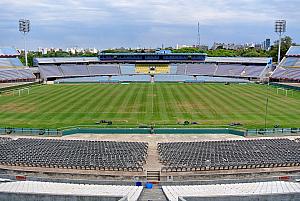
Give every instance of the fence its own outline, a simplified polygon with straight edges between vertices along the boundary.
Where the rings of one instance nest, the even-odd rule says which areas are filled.
[[[0,128],[0,134],[5,135],[28,135],[35,136],[33,135],[42,136],[60,136],[76,134],[229,134],[241,136],[260,136],[258,135],[267,136],[294,135],[300,135],[300,128],[284,128],[262,129],[252,129],[244,131],[242,130],[227,129],[223,129],[211,128],[213,129],[205,128],[194,128],[188,129],[190,128],[153,128],[155,129],[147,128],[79,128],[63,130],[51,129],[45,129],[23,128]]]
[[[270,83],[271,86],[279,87],[287,89],[295,90],[300,91],[300,87],[298,86],[293,86],[284,84],[276,83]]]
[[[154,129],[148,128],[128,128],[130,129],[122,128],[108,128],[110,129],[104,128],[98,128],[100,129],[94,128],[95,129],[89,128],[78,128],[74,129],[71,129],[62,131],[62,135],[70,135],[80,133],[85,134],[83,133],[104,134],[232,134],[242,136],[246,135],[244,131],[235,130],[231,129],[193,129],[171,128],[158,128]]]
[[[246,130],[245,135],[248,136],[266,135],[272,136],[285,135],[299,135],[300,133],[300,128],[274,128],[272,129],[258,129]]]
[[[0,134],[5,135],[28,135],[32,136],[36,135],[41,136],[62,136],[62,132],[58,130],[54,129],[42,129],[24,128],[0,128]]]

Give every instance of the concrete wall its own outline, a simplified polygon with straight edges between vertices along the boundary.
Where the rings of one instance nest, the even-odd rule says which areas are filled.
[[[244,196],[232,196],[212,197],[187,197],[179,198],[180,201],[252,201],[257,200],[270,201],[299,201],[300,199],[300,191],[299,193],[281,194],[264,195]]]
[[[99,196],[76,196],[72,195],[68,196],[64,195],[60,195],[32,194],[28,194],[10,193],[0,193],[0,200],[3,201],[117,201],[122,199],[122,201],[126,201],[128,199],[126,198],[119,197]]]
[[[259,169],[253,170],[254,169],[240,171],[236,170],[226,171],[222,171],[222,170],[218,172],[214,171],[208,172],[210,171],[204,172],[199,171],[191,172],[169,172],[161,174],[160,183],[163,185],[168,185],[173,183],[178,185],[178,183],[182,185],[187,184],[192,184],[199,183],[199,181],[208,180],[277,180],[281,176],[297,176],[297,179],[300,175],[300,167],[293,167],[291,168],[269,168],[258,170]],[[171,175],[173,176],[173,182],[168,181],[167,177]]]

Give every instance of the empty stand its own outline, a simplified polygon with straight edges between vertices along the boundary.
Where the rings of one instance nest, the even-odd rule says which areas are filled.
[[[124,75],[131,75],[136,74],[135,69],[135,65],[122,65],[120,66],[121,74]]]
[[[39,70],[42,77],[46,79],[48,78],[63,77],[64,77],[63,73],[62,72],[59,68],[58,66],[54,65],[48,65],[46,66],[39,66]]]
[[[217,69],[216,70],[214,75],[217,76],[228,76],[237,77],[241,77],[242,72],[243,72],[245,67],[244,65],[240,65],[236,64],[237,65],[218,65]]]
[[[265,70],[265,66],[245,66],[244,70],[241,74],[242,77],[256,77],[256,78],[260,77],[264,70]]]
[[[60,66],[52,65],[43,65],[39,66],[39,68],[42,78],[46,79],[51,78],[85,77],[94,76],[126,76],[121,78],[116,77],[112,79],[119,80],[123,80],[123,78],[130,78],[123,81],[149,81],[144,79],[143,80],[139,79],[142,77],[136,77],[139,80],[133,80],[134,77],[129,77],[127,76],[144,75],[176,75],[201,76],[240,77],[244,77],[259,78],[264,71],[267,66],[254,66],[232,65],[220,65],[205,63],[201,64],[179,64],[175,65],[161,64],[142,64],[130,65],[126,64],[120,65],[95,65],[97,64],[88,65],[64,64]],[[174,76],[169,81],[177,81]]]
[[[146,162],[148,143],[130,142],[121,142],[99,141],[54,140],[50,139],[30,139],[20,138],[16,140],[9,140],[5,138],[0,138],[0,164],[5,165],[20,166],[41,167],[56,168],[100,170],[123,171],[143,171],[143,164]]]
[[[188,80],[192,80],[194,79],[193,76],[183,75],[158,75],[160,74],[154,76],[155,83],[156,82],[183,82]]]
[[[175,75],[177,72],[177,65],[172,65],[171,63],[170,68],[170,74]]]
[[[288,139],[261,139],[257,140],[244,140],[222,141],[191,142],[162,143],[158,144],[158,150],[160,155],[160,159],[164,166],[162,170],[165,171],[192,171],[215,170],[244,169],[253,168],[299,166],[300,164],[300,144]]]
[[[214,75],[215,72],[217,67],[215,64],[188,64],[186,65],[187,71],[186,69],[186,74],[191,75]]]
[[[123,75],[119,76],[115,76],[112,78],[121,82],[150,82],[151,76],[149,75]]]
[[[297,80],[296,81],[300,80],[300,68],[289,68],[277,67],[273,73],[272,73],[271,77],[277,79]]]
[[[300,58],[296,57],[287,57],[286,59],[285,57],[281,64],[282,67],[300,67]]]
[[[292,46],[288,51],[285,57],[277,67],[274,71],[271,76],[271,78],[280,80],[289,81],[299,81],[300,79],[300,56],[299,51],[300,53],[300,47],[298,46]]]
[[[0,67],[22,67],[23,65],[19,59],[17,58],[0,58]]]
[[[11,68],[9,69],[0,69],[0,82],[9,82],[30,81],[34,81],[36,78],[30,69],[17,69]]]
[[[183,75],[187,74],[186,73],[186,68],[187,68],[186,64],[179,64],[178,63],[177,68],[176,74]]]
[[[120,69],[118,65],[88,65],[88,70],[89,68],[90,75],[119,75],[120,73]]]
[[[120,73],[120,69],[118,65],[81,65],[69,64],[65,64],[60,66],[52,65],[43,65],[39,66],[39,68],[41,75],[44,79],[51,78],[55,78],[74,77],[92,76],[107,75],[119,75]]]
[[[61,65],[60,68],[64,76],[89,76],[90,74],[86,65]]]

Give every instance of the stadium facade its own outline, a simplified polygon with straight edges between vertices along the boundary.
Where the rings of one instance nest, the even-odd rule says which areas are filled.
[[[82,128],[78,125],[66,128],[62,131],[58,130],[23,128],[0,128],[0,194],[0,200],[100,200],[169,200],[173,201],[216,200],[299,200],[300,188],[300,147],[299,128],[289,128],[289,137],[266,137],[266,129],[256,130],[256,134],[262,133],[263,138],[252,135],[250,140],[244,131],[217,128],[212,138],[212,129],[207,129],[210,135],[205,136],[202,129],[184,129],[181,134],[178,128],[168,129],[162,128],[167,136],[152,127],[147,128],[111,129]],[[234,118],[244,118],[249,112],[252,120],[256,118],[262,122],[260,114],[255,114],[256,110],[248,108],[248,104],[253,105],[251,101],[259,102],[257,107],[260,111],[265,107],[261,103],[268,87],[256,86],[254,94],[249,92],[250,86],[236,85],[232,86],[222,85],[227,88],[237,87],[244,90],[243,104],[233,101],[226,100],[225,95],[235,97],[240,91],[226,93],[220,88],[208,86],[217,94],[209,94],[208,90],[194,88],[189,92],[182,89],[183,95],[165,88],[162,92],[154,92],[153,85],[145,84],[153,89],[148,91],[140,86],[145,98],[137,98],[137,91],[123,91],[121,104],[118,110],[112,104],[118,92],[114,91],[113,95],[98,88],[94,90],[91,85],[86,85],[90,90],[73,90],[67,86],[66,93],[59,90],[65,86],[33,86],[34,93],[21,94],[19,89],[19,96],[15,96],[15,91],[5,91],[0,97],[4,104],[0,117],[8,122],[17,121],[21,122],[32,121],[35,117],[39,117],[35,125],[41,125],[41,121],[48,122],[56,118],[60,121],[67,120],[74,123],[75,118],[82,122],[91,112],[94,118],[100,118],[106,107],[116,109],[114,115],[120,121],[127,121],[128,115],[154,115],[154,111],[166,118],[165,114],[171,114],[175,121],[181,113],[185,119],[191,116],[205,118],[204,112],[226,116],[231,114],[232,107],[239,109]],[[213,82],[243,82],[268,78],[273,69],[271,58],[207,57],[203,54],[173,54],[166,52],[159,54],[101,54],[97,57],[87,58],[37,58],[33,61],[38,68],[33,71],[38,73],[46,83],[77,82],[117,83],[122,82],[180,82],[197,83],[209,78]],[[1,59],[0,82],[22,82],[28,79],[37,80],[32,70],[18,64],[13,64],[10,59],[19,60],[13,50],[2,50]],[[271,75],[271,78],[288,81],[297,81],[299,72],[300,47],[292,47],[280,64]],[[300,95],[282,97],[273,90],[267,97],[280,105],[271,107],[277,112],[272,118],[290,119],[284,115],[288,101],[296,106],[291,109],[297,111],[296,105]],[[143,111],[134,112],[135,105],[127,111],[125,97],[129,94],[133,95],[133,103],[139,105],[135,100],[140,99],[142,107],[149,99],[148,108]],[[169,101],[162,104],[163,110],[154,110],[155,98],[163,98],[164,93],[176,102]],[[231,101],[236,103],[222,114],[217,114],[217,108],[228,106]],[[214,97],[220,101],[209,108],[203,106],[213,99],[208,99],[209,95]],[[284,133],[284,128],[271,128],[272,134]],[[174,103],[180,110],[167,110],[167,105]],[[108,134],[108,129],[121,132],[119,136],[115,133]],[[94,126],[104,123],[109,125],[107,120],[100,120]],[[68,120],[73,111],[79,115]],[[84,101],[84,105],[76,105],[80,98]],[[69,104],[63,112],[62,102]],[[98,102],[107,97],[103,106]],[[205,91],[204,95],[197,95],[197,91]],[[87,101],[92,104],[89,110],[83,110],[88,107]],[[43,91],[37,92],[44,87],[53,87]],[[47,100],[56,103],[49,107]],[[176,98],[169,95],[177,94],[182,97]],[[98,94],[100,98],[89,101]],[[195,103],[189,96],[197,97]],[[182,96],[186,96],[189,100],[183,100]],[[292,117],[297,120],[297,112]],[[59,139],[65,131],[64,139]],[[73,96],[77,101],[70,101]],[[156,184],[158,188],[152,189]],[[240,126],[236,123],[232,126]]]
[[[179,53],[161,52],[159,53],[100,53],[98,58],[94,57],[90,58],[34,58],[34,64],[38,67],[44,81],[51,81],[61,79],[65,82],[67,78],[72,78],[81,77],[83,82],[89,82],[89,76],[91,82],[97,82],[97,76],[100,82],[154,82],[159,80],[169,82],[203,82],[203,76],[214,77],[235,78],[247,80],[262,80],[272,69],[272,58],[253,58],[231,57],[209,57],[205,54],[199,53]],[[227,83],[227,80],[222,81]]]

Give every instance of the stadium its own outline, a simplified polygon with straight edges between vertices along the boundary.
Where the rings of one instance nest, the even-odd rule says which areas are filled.
[[[34,58],[34,67],[24,67],[18,58],[20,54],[13,48],[0,48],[0,200],[15,200],[19,199],[48,200],[189,200],[299,200],[300,190],[300,83],[300,46],[292,46],[278,66],[273,65],[272,58],[250,57],[210,57],[202,53],[172,53],[165,50],[152,53],[99,53],[98,57]]]

